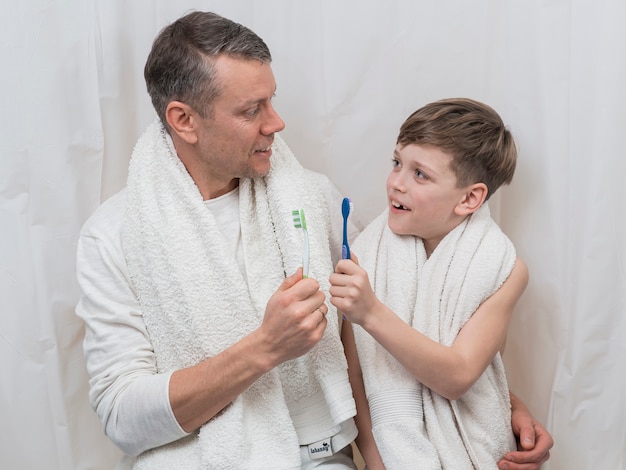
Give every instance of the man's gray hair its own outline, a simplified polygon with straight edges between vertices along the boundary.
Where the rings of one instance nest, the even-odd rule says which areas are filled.
[[[221,85],[216,79],[212,58],[222,55],[249,60],[258,60],[264,63],[272,62],[269,49],[263,40],[248,28],[212,12],[192,12],[182,17],[164,28],[155,39],[144,69],[144,75],[148,91],[157,114],[165,126],[169,128],[164,114],[170,101],[176,100],[186,103],[204,117],[210,114],[213,101],[221,93]]]

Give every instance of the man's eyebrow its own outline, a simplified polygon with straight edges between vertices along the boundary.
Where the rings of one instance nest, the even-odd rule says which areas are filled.
[[[263,97],[256,99],[253,98],[242,102],[242,107],[246,107],[254,105],[270,100],[276,95],[276,92],[277,88],[275,87],[273,92],[271,96],[267,97]]]

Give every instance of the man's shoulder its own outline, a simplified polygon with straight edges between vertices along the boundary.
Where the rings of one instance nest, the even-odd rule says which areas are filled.
[[[316,171],[304,168],[306,173],[308,178],[309,178],[317,184],[319,185],[322,190],[331,191],[336,189],[330,179],[325,175]]]
[[[89,236],[100,237],[104,234],[109,234],[119,231],[123,222],[126,205],[126,188],[122,190],[105,200],[93,213],[84,224],[81,231],[81,236]]]
[[[334,213],[336,207],[341,207],[341,203],[343,196],[339,190],[331,180],[326,175],[309,169],[305,169],[307,179],[316,187],[317,187],[325,199],[331,209],[331,213]]]

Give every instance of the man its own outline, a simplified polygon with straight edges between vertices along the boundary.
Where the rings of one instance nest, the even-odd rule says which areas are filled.
[[[84,226],[78,246],[78,278],[83,294],[76,313],[87,323],[84,347],[90,379],[90,398],[109,438],[127,454],[126,465],[135,468],[353,468],[350,443],[356,437],[355,410],[333,308],[327,301],[328,280],[341,243],[328,209],[339,208],[340,197],[326,178],[303,169],[277,135],[285,126],[271,104],[276,87],[270,64],[272,56],[264,42],[248,29],[212,13],[193,12],[165,28],[155,40],[145,68],[147,87],[159,119],[139,139],[131,159],[127,188],[103,204]],[[311,274],[305,279],[299,266],[302,242],[291,221],[291,209],[305,209],[311,248]],[[531,457],[534,463],[545,459],[552,442],[546,432]],[[532,418],[521,405],[517,425],[533,438]]]

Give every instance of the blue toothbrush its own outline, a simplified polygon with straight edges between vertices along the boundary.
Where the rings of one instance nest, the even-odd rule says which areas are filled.
[[[349,215],[352,210],[353,212],[353,205],[352,201],[348,198],[344,198],[342,202],[343,229],[342,255],[342,259],[351,259],[350,251],[348,239],[347,224]],[[345,315],[342,315],[342,320],[346,320]]]
[[[349,245],[348,240],[347,224],[349,215],[352,210],[353,212],[353,205],[352,201],[348,198],[344,198],[342,202],[343,229],[342,259],[349,259],[351,258]]]
[[[303,278],[307,278],[309,271],[309,243],[308,234],[305,216],[303,208],[298,210],[293,210],[292,212],[294,227],[296,228],[300,228],[303,230],[304,238],[304,244],[302,260],[303,264]]]

